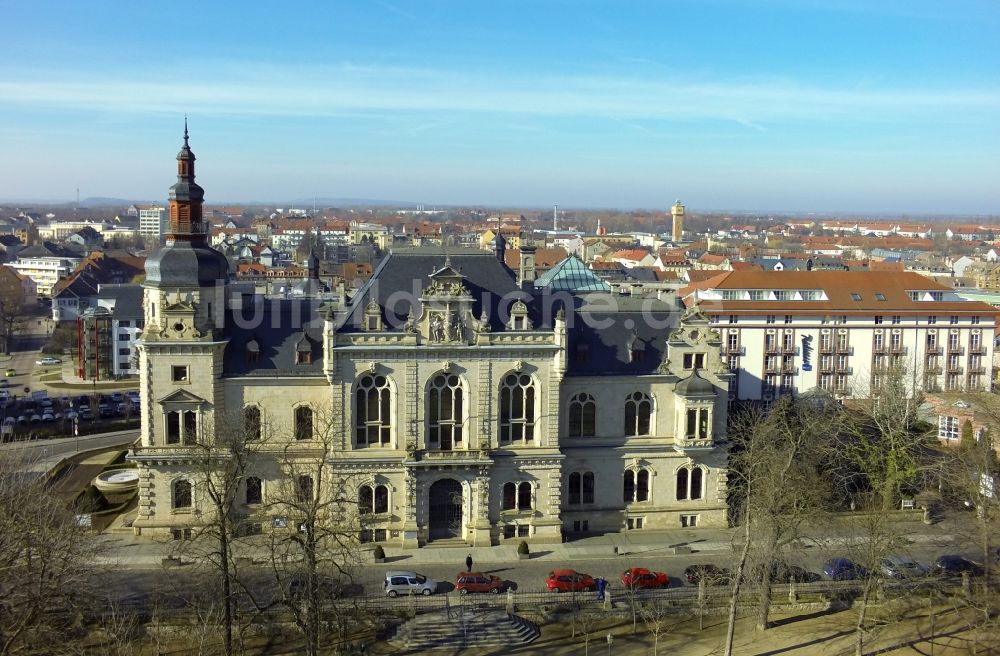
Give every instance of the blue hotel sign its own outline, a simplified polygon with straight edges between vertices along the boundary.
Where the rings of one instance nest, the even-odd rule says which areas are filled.
[[[811,371],[812,369],[811,359],[812,351],[812,344],[813,335],[806,335],[801,337],[802,361],[802,371]]]

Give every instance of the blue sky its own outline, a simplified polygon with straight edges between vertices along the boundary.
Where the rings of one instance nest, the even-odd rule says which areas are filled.
[[[199,176],[210,202],[339,197],[396,199],[427,203],[534,206],[667,208],[677,197],[694,209],[1000,214],[1000,4],[992,0],[676,0],[657,2],[505,2],[366,0],[343,2],[225,3],[55,2],[7,2],[4,55],[0,67],[0,198],[72,198],[78,187],[82,196],[163,199],[170,184],[185,111],[189,116]]]

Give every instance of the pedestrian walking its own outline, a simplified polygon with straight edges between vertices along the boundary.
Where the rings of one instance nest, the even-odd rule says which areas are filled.
[[[473,565],[473,561],[472,557],[470,552],[465,559],[466,571],[471,573]]]

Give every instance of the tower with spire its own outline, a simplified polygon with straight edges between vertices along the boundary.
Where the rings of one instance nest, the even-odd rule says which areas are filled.
[[[177,156],[177,181],[169,190],[170,223],[165,244],[146,260],[143,288],[145,325],[136,346],[139,355],[141,415],[140,445],[129,457],[136,462],[140,473],[138,514],[134,524],[135,531],[161,532],[184,524],[185,518],[171,515],[160,501],[171,497],[170,478],[183,468],[186,450],[199,441],[213,438],[224,423],[221,378],[223,356],[228,339],[223,335],[228,264],[224,255],[210,247],[203,212],[204,191],[195,181],[195,155],[190,148],[186,119],[183,145]]]

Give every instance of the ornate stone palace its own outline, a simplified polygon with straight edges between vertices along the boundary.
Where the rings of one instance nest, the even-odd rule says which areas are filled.
[[[240,424],[260,440],[237,495],[235,512],[258,531],[295,530],[294,518],[281,516],[270,498],[292,474],[299,494],[340,494],[359,519],[359,539],[415,548],[437,539],[457,539],[479,546],[516,539],[554,543],[578,533],[726,525],[726,409],[730,373],[722,360],[720,336],[697,306],[685,311],[659,300],[615,296],[574,257],[536,279],[531,244],[523,244],[517,272],[504,265],[505,239],[497,236],[492,251],[424,248],[389,253],[381,260],[369,282],[344,301],[262,298],[228,283],[227,259],[209,246],[202,212],[203,190],[194,182],[194,158],[186,132],[178,158],[178,181],[170,190],[170,232],[165,246],[147,260],[144,288],[145,326],[140,342],[142,438],[130,456],[140,467],[140,503],[134,530],[140,534],[180,533],[201,523],[212,511],[198,474],[199,448]],[[338,484],[319,487],[309,474],[289,472],[302,465],[305,472],[320,472]]]

